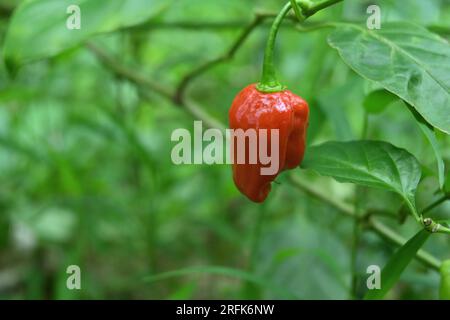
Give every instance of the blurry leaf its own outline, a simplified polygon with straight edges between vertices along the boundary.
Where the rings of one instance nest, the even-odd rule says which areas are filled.
[[[0,91],[0,102],[4,103],[7,102],[16,101],[23,103],[27,103],[39,94],[39,91],[35,88],[33,88],[25,86],[10,86],[6,88],[1,90]]]
[[[445,171],[445,165],[439,147],[433,127],[426,122],[423,118],[413,107],[406,103],[407,106],[414,116],[416,120],[419,127],[424,135],[431,145],[437,162],[438,174],[439,186],[442,190],[444,186],[445,175],[444,177]]]
[[[156,169],[155,165],[156,159],[155,155],[148,151],[146,147],[139,136],[137,131],[134,127],[129,125],[125,119],[119,115],[109,110],[103,110],[110,119],[117,127],[125,137],[128,143],[128,145],[138,158],[139,157],[151,173],[154,174],[156,173]]]
[[[328,90],[321,94],[318,100],[319,104],[318,105],[323,112],[326,116],[332,127],[335,133],[337,139],[342,140],[350,140],[356,138],[352,130],[346,113],[344,109],[346,102],[343,97],[342,91],[350,89],[351,86],[344,86],[342,87],[338,87]]]
[[[47,161],[39,152],[30,147],[24,145],[16,141],[10,137],[0,135],[0,148],[5,148],[22,155],[31,159],[37,162],[40,161]]]
[[[365,98],[363,103],[364,107],[368,113],[377,114],[382,112],[386,109],[388,105],[397,100],[399,100],[397,96],[385,90],[377,90],[369,93]]]
[[[293,248],[284,248],[278,251],[273,258],[274,261],[273,262],[279,264],[277,263],[281,263],[288,259],[297,255],[301,253],[302,249],[303,248],[299,248],[295,247]]]
[[[348,224],[344,217],[341,221],[340,215],[321,203],[311,203],[305,209],[303,200],[299,206],[291,201],[289,204],[285,203],[280,213],[286,208],[289,212],[300,210],[300,215],[288,215],[283,219],[278,219],[266,224],[267,228],[263,234],[258,244],[257,255],[258,259],[255,265],[255,273],[292,292],[300,299],[345,299],[348,295],[348,280],[352,273],[348,266],[349,256],[347,240],[340,235],[338,229],[347,230]],[[262,297],[270,299],[279,297],[267,291]],[[315,219],[308,217],[307,211],[314,212]],[[299,270],[309,270],[306,272],[299,272]],[[301,246],[293,247],[294,243]]]
[[[443,300],[450,300],[450,260],[445,260],[442,264],[440,269],[441,279],[439,298]]]
[[[311,147],[307,150],[305,159],[303,160],[302,167],[307,169],[311,169],[322,175],[331,176],[340,182],[349,182],[365,186],[381,188],[398,193],[406,202],[415,215],[418,217],[415,205],[415,192],[421,176],[421,170],[420,165],[414,156],[405,150],[396,147],[388,143],[379,141],[353,141],[349,142],[327,142],[320,145]]]
[[[325,115],[321,108],[310,108],[309,124],[308,127],[307,142],[308,146],[315,139],[322,129],[323,127],[323,122],[325,119]],[[316,101],[311,101],[311,105],[316,105]]]
[[[339,109],[336,105],[325,103],[320,103],[320,108],[326,115],[328,120],[331,124],[335,133],[337,139],[343,140],[347,140],[354,139],[354,136],[352,132],[347,118],[345,112],[335,110]]]
[[[15,11],[11,20],[4,43],[4,59],[9,70],[13,72],[22,65],[31,61],[56,55],[68,49],[75,47],[93,35],[100,33],[111,32],[122,28],[144,23],[157,14],[163,7],[167,6],[170,2],[159,0],[144,1],[138,0],[111,0],[107,1],[89,0],[32,0],[22,2]],[[71,15],[66,12],[70,5],[78,5],[81,12],[81,28],[72,30],[67,28],[66,23]]]
[[[83,269],[82,257],[83,253],[81,252],[80,248],[77,249],[69,250],[65,252],[64,259],[60,261],[60,265],[65,267],[60,267],[58,272],[55,272],[54,276],[53,299],[60,300],[71,300],[82,299],[82,290],[68,290],[67,285],[67,280],[69,275],[67,272],[67,267],[71,265],[77,265],[81,267],[81,273]],[[82,274],[83,278],[84,277],[82,285],[84,291],[89,285],[86,277]]]
[[[75,226],[75,218],[72,212],[60,209],[54,208],[50,208],[39,214],[32,222],[31,227],[40,238],[49,241],[59,242],[67,240],[71,236]]]
[[[430,235],[431,233],[425,230],[421,230],[412,238],[398,250],[396,252],[391,258],[381,272],[381,288],[377,289],[369,290],[363,298],[367,300],[382,299],[396,283],[404,270],[415,256],[417,252],[424,244]]]
[[[400,1],[372,0],[363,0],[359,1],[344,1],[345,9],[343,13],[346,20],[361,20],[367,13],[367,7],[372,4],[382,7],[381,14],[382,28],[384,22],[393,21],[401,21],[405,20],[429,24],[439,19],[442,9],[442,2],[439,0],[431,0],[427,1],[419,0],[408,0],[408,6],[403,6],[404,2]]]
[[[4,249],[4,247],[6,247],[8,243],[8,239],[10,235],[9,232],[10,228],[10,224],[9,217],[6,213],[6,211],[3,207],[2,199],[0,197],[0,249]]]
[[[381,30],[371,30],[352,24],[346,24],[332,32],[328,39],[330,45],[338,51],[341,57],[351,68],[364,77],[378,83],[386,89],[411,104],[430,124],[450,135],[450,101],[449,97],[450,83],[450,47],[445,40],[421,27],[408,23],[385,23]]]
[[[183,300],[192,299],[194,292],[195,291],[197,287],[196,283],[189,283],[187,284],[182,286],[168,297],[168,299],[173,300]]]
[[[175,277],[178,277],[195,274],[212,274],[226,276],[235,278],[249,282],[271,290],[276,293],[286,298],[296,298],[293,294],[286,290],[268,282],[267,279],[259,277],[253,274],[240,270],[226,267],[216,266],[199,266],[197,267],[190,267],[162,273],[156,275],[150,276],[144,278],[144,282],[152,282],[159,281]]]

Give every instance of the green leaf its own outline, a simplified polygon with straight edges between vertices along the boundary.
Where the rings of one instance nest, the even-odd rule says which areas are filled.
[[[450,193],[450,172],[445,179],[444,186],[444,192],[449,193]]]
[[[144,282],[152,282],[164,280],[172,278],[195,274],[212,274],[230,277],[235,278],[246,281],[271,290],[275,293],[279,294],[284,297],[292,299],[297,298],[293,294],[285,289],[278,286],[270,283],[267,279],[259,277],[253,274],[240,270],[226,267],[218,266],[195,266],[161,273],[156,275],[148,276],[144,278]]]
[[[365,98],[363,104],[364,107],[368,113],[377,114],[382,112],[392,103],[399,99],[397,96],[383,89],[381,90],[376,90],[369,93]]]
[[[450,85],[450,46],[445,40],[423,28],[410,23],[402,23],[385,23],[380,30],[372,30],[352,24],[344,24],[337,28],[329,35],[328,42],[333,48],[337,49],[344,62],[360,75],[375,82],[384,88],[406,101],[414,107],[429,124],[450,135],[450,101],[449,97]]]
[[[348,104],[348,101],[345,101],[342,96],[342,91],[348,90],[352,90],[354,88],[354,84],[350,84],[345,86],[324,90],[321,95],[317,99],[318,103],[317,105],[323,112],[326,116],[332,127],[335,133],[337,139],[342,140],[351,140],[355,138],[355,136],[350,125],[347,114],[346,112],[336,112],[337,109],[340,110],[344,109],[346,104]]]
[[[310,145],[318,135],[321,131],[323,128],[323,123],[326,119],[325,114],[322,109],[319,107],[317,108],[312,108],[310,109],[309,120],[308,128],[307,141],[307,145]],[[315,99],[311,99],[310,103],[313,105],[319,105],[317,101]]]
[[[450,219],[448,220],[437,220],[436,222],[440,224],[445,226],[450,227]]]
[[[168,5],[168,1],[156,0],[145,1],[139,0],[110,0],[106,1],[90,0],[29,0],[21,3],[15,11],[11,20],[6,36],[4,47],[4,59],[10,71],[14,72],[17,68],[26,63],[34,60],[53,56],[71,48],[75,47],[95,34],[110,32],[126,27],[137,25],[147,21]],[[81,28],[71,30],[67,28],[66,23],[71,14],[66,11],[70,5],[78,5],[81,13]]]
[[[410,105],[406,103],[407,106],[414,116],[420,129],[432,147],[437,163],[438,172],[439,186],[443,190],[445,179],[445,164],[441,154],[434,130],[432,126],[428,124],[418,112]]]
[[[373,289],[368,291],[364,297],[365,300],[382,299],[396,283],[404,270],[416,255],[418,250],[422,247],[430,235],[429,231],[421,230],[412,238],[398,250],[396,252],[391,258],[381,272],[381,285],[380,289]]]
[[[349,182],[365,186],[380,188],[392,191],[397,193],[403,198],[417,220],[419,216],[415,204],[415,192],[421,176],[421,168],[419,163],[414,156],[405,150],[396,147],[388,143],[380,141],[351,141],[349,142],[327,142],[320,145],[311,147],[307,150],[305,158],[302,163],[302,167],[313,170],[322,175],[331,176],[340,182]]]
[[[442,263],[440,270],[441,277],[441,281],[439,295],[440,299],[445,300],[450,300],[450,260],[447,260]]]

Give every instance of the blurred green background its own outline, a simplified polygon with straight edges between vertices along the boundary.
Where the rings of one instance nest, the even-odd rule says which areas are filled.
[[[239,194],[232,181],[230,167],[226,165],[173,165],[170,156],[174,143],[170,141],[171,132],[178,127],[192,130],[194,117],[157,92],[142,89],[105,67],[90,49],[82,45],[50,59],[28,64],[12,79],[1,61],[0,68],[0,299],[159,299],[182,298],[248,299],[269,298],[330,299],[360,298],[366,290],[366,268],[373,264],[383,266],[397,247],[367,229],[362,231],[359,243],[354,247],[353,221],[325,202],[305,194],[281,175],[264,205],[254,204]],[[327,29],[304,32],[297,30],[291,21],[286,21],[277,40],[276,62],[281,80],[293,91],[309,101],[312,115],[308,144],[316,144],[323,141],[360,139],[366,126],[366,138],[386,141],[408,150],[420,160],[426,173],[435,170],[434,154],[407,109],[398,101],[380,110],[368,112],[362,107],[369,83],[350,70],[326,43]],[[200,65],[224,54],[257,12],[277,13],[286,0],[177,0],[167,5],[146,26],[97,36],[91,41],[125,64],[172,91],[186,74]],[[235,95],[247,84],[258,81],[270,19],[254,30],[232,58],[221,63],[190,83],[185,95],[219,121],[226,123],[229,107]],[[442,37],[449,38],[450,1],[440,0],[375,1],[348,0],[311,18],[310,23],[325,21],[366,21],[368,4],[380,4],[383,21],[408,20],[439,31]],[[411,219],[398,224],[401,200],[391,193],[344,184],[300,170],[294,174],[327,197],[351,207],[355,206],[362,210],[384,211],[382,221],[407,239],[418,229]],[[440,274],[414,260],[388,298],[396,299],[437,299]],[[435,199],[436,177],[430,174],[419,185],[417,207],[422,208]],[[441,260],[449,258],[450,239],[442,234],[431,238],[425,248]],[[0,46],[10,20],[10,9],[22,2],[3,0],[0,6]],[[81,290],[68,290],[66,268],[74,264],[81,267]],[[438,138],[446,163],[450,165],[450,141],[443,133]],[[450,202],[433,209],[432,215],[449,218]],[[159,278],[155,276],[169,271],[180,271]]]

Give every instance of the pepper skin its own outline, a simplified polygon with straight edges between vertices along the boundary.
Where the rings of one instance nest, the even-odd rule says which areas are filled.
[[[281,171],[294,168],[300,165],[304,155],[306,136],[306,130],[308,125],[309,109],[308,104],[301,98],[288,90],[272,93],[264,93],[257,90],[255,84],[251,84],[242,90],[235,98],[229,111],[229,124],[231,129],[279,129],[279,167],[274,175],[261,175],[260,168],[268,165],[262,165],[259,158],[255,164],[248,164],[248,142],[246,146],[246,161],[244,165],[237,163],[236,145],[232,144],[233,152],[233,179],[238,189],[251,200],[259,203],[265,200],[271,189],[271,183]],[[270,157],[274,157],[270,153],[270,130],[267,142]],[[231,137],[236,141],[235,137]]]

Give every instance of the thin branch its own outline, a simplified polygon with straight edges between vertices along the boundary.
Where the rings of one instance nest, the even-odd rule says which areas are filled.
[[[127,27],[122,30],[127,31],[144,31],[146,32],[150,30],[160,29],[167,30],[176,30],[180,29],[187,30],[199,31],[206,30],[218,30],[241,29],[245,28],[249,25],[248,21],[239,20],[231,21],[224,21],[220,22],[214,21],[184,21],[167,22],[155,21],[151,21],[138,25]],[[265,24],[265,20],[276,17],[277,13],[272,12],[260,11],[255,12],[255,17],[259,17],[263,20],[260,24]],[[288,16],[287,19],[291,21],[295,22],[296,20],[295,16]]]
[[[152,80],[146,77],[132,68],[124,65],[114,57],[103,49],[93,43],[89,42],[87,46],[91,52],[95,54],[95,55],[102,64],[113,72],[117,76],[125,79],[144,89],[143,94],[145,98],[149,98],[148,91],[157,93],[169,100],[175,103],[174,95],[171,90]],[[208,114],[194,102],[187,100],[177,102],[174,104],[191,114],[194,118],[202,120],[207,128],[212,128],[225,129],[225,125]]]
[[[172,94],[169,89],[165,88],[157,82],[150,79],[146,77],[142,74],[134,70],[123,65],[116,59],[111,55],[103,49],[89,41],[86,45],[97,57],[100,61],[103,64],[107,67],[117,75],[130,81],[138,85],[149,89],[167,98],[171,98]]]
[[[103,50],[89,42],[88,47],[106,67],[110,68],[116,75],[124,78],[149,91],[154,91],[183,108],[193,116],[204,121],[207,126],[224,129],[225,125],[209,115],[195,103],[178,98],[176,92],[173,95],[170,90],[161,86],[160,84],[148,79],[143,75],[125,66]],[[337,210],[345,215],[354,219],[358,219],[351,207],[346,204],[336,201],[327,197],[320,192],[307,185],[295,178],[291,174],[290,178],[293,184],[306,193],[337,209]],[[371,219],[368,227],[382,237],[399,246],[404,244],[406,240],[380,222]],[[439,260],[423,250],[420,250],[416,256],[417,259],[434,270],[438,270],[440,265]],[[231,48],[230,51],[232,56],[248,36],[251,31],[255,29],[254,24],[259,25],[256,18],[244,31]],[[201,66],[192,72],[195,76],[204,72],[209,69],[211,65],[217,64],[217,62],[208,62],[207,67]]]

